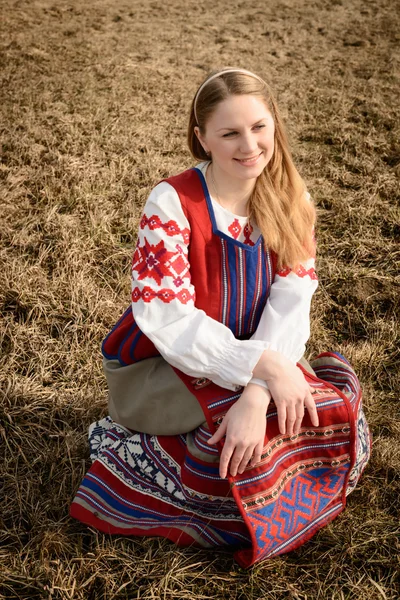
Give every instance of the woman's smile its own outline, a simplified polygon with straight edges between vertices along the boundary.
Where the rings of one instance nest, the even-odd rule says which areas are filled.
[[[252,166],[256,164],[260,159],[264,153],[260,151],[260,153],[252,157],[239,159],[240,158],[235,158],[233,159],[243,166]]]

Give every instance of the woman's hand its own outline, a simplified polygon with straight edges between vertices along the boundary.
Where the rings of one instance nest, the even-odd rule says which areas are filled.
[[[212,445],[217,443],[226,435],[225,441],[220,459],[220,478],[226,478],[228,471],[228,467],[230,462],[229,472],[233,476],[243,472],[251,460],[251,467],[260,461],[263,447],[266,428],[266,415],[271,396],[267,389],[255,384],[248,384],[244,390],[241,396],[225,415],[218,430],[207,442]]]
[[[304,413],[305,406],[308,411],[313,425],[317,427],[319,423],[316,406],[311,393],[311,389],[305,379],[301,370],[280,353],[272,350],[265,350],[253,371],[254,376],[266,380],[273,399],[277,408],[279,429],[281,434],[291,434],[299,432]]]
[[[302,371],[295,365],[288,361],[281,371],[267,380],[270,391],[277,409],[279,430],[282,435],[286,433],[290,435],[299,433],[305,410],[305,406],[309,413],[312,424],[317,427],[319,423],[318,415],[315,403],[311,393],[311,389],[304,377]]]

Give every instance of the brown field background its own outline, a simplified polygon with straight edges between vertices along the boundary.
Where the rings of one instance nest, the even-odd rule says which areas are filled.
[[[121,0],[2,0],[0,115],[2,144],[0,216],[1,400],[0,599],[118,600],[127,599],[279,599],[398,600],[400,456],[399,383],[399,176],[400,172],[399,107],[400,4],[393,0],[155,1]],[[350,497],[346,511],[299,550],[244,571],[235,564],[230,550],[178,549],[166,540],[108,537],[69,519],[68,507],[88,465],[87,425],[106,414],[106,385],[101,369],[100,341],[129,303],[129,274],[138,218],[149,190],[159,179],[193,165],[185,144],[187,109],[198,84],[211,68],[234,64],[257,71],[272,83],[287,122],[296,161],[319,208],[318,233],[320,286],[312,308],[313,326],[307,356],[333,349],[342,352],[352,363],[362,381],[366,411],[374,437],[372,458],[358,488]]]

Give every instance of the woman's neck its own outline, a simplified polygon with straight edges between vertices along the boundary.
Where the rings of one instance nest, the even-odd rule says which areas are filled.
[[[213,196],[223,208],[239,216],[248,216],[248,202],[255,185],[257,179],[233,179],[220,170],[212,161],[208,166],[206,174],[206,178],[208,186],[212,191]]]

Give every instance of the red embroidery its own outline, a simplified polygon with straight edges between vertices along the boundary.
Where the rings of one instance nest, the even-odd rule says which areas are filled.
[[[173,278],[173,282],[176,287],[180,287],[184,282],[184,280],[178,275],[174,280]]]
[[[314,267],[309,268],[311,269],[306,270],[304,266],[300,265],[297,269],[293,270],[288,267],[286,267],[276,272],[276,275],[279,275],[281,277],[286,277],[291,273],[293,273],[299,277],[304,277],[308,276],[313,280],[317,280],[318,278],[316,273]]]
[[[195,294],[191,294],[188,289],[183,289],[178,292],[170,289],[165,289],[155,290],[147,286],[145,286],[142,291],[137,287],[134,288],[132,292],[132,302],[138,302],[140,299],[147,303],[156,298],[160,299],[163,303],[169,303],[175,299],[179,300],[182,304],[186,304],[190,301],[195,301]]]
[[[136,271],[138,281],[147,277],[154,279],[158,285],[160,285],[164,276],[174,276],[174,273],[170,269],[169,261],[175,254],[166,250],[163,240],[162,240],[156,245],[151,245],[144,237],[144,245],[138,245],[134,253],[132,270]]]
[[[238,239],[239,236],[241,232],[241,226],[238,220],[239,219],[235,219],[228,228],[228,230],[231,234],[234,239]]]
[[[167,235],[171,237],[180,234],[182,235],[185,243],[188,244],[190,240],[190,231],[188,228],[182,229],[179,227],[176,221],[171,220],[165,223],[163,223],[158,215],[153,215],[148,217],[144,214],[140,222],[140,228],[144,229],[147,225],[151,231],[160,228],[161,228],[165,231]]]
[[[254,246],[255,245],[254,243],[251,239],[251,235],[253,232],[254,231],[252,225],[248,222],[245,226],[243,230],[244,236],[244,243],[250,246]]]
[[[188,266],[188,262],[181,256],[183,255],[179,255],[171,264],[172,268],[174,269],[176,273],[180,275],[185,271],[187,270]],[[188,273],[186,275],[188,278]]]

